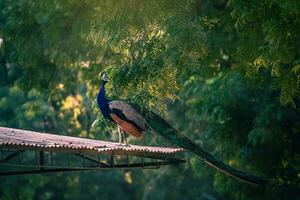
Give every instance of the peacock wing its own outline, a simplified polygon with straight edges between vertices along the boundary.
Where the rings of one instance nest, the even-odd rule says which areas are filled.
[[[144,117],[132,106],[124,101],[116,100],[114,101],[109,102],[109,108],[117,115],[124,120],[129,121],[135,124],[141,131],[145,131],[146,130],[146,126]]]

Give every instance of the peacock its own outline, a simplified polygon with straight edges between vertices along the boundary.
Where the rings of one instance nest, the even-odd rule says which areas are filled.
[[[136,106],[120,100],[115,100],[111,101],[105,97],[105,86],[109,79],[104,72],[102,75],[102,83],[97,98],[97,103],[102,114],[105,118],[117,125],[118,129],[120,145],[129,145],[126,138],[126,133],[136,138],[141,138],[145,133],[148,130],[158,134],[162,136],[174,144],[190,152],[210,166],[217,169],[219,171],[237,179],[245,182],[257,185],[269,185],[272,181],[268,179],[261,178],[243,171],[235,168],[228,165],[205,150],[186,136],[182,134],[170,125],[167,121],[157,114],[147,109]],[[122,135],[125,143],[122,142]]]

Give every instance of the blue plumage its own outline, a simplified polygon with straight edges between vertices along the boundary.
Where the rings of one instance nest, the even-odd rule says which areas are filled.
[[[112,120],[110,116],[111,110],[110,112],[109,105],[109,101],[105,96],[105,84],[108,82],[104,81],[103,82],[103,83],[99,91],[97,98],[97,102],[101,112],[105,118],[110,119],[108,120]]]

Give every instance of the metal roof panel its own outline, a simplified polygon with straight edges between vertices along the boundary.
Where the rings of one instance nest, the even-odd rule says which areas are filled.
[[[125,154],[145,155],[158,156],[169,156],[179,152],[183,152],[182,148],[157,147],[149,146],[137,146],[139,145],[122,146],[118,143],[106,141],[94,140],[85,138],[66,136],[54,134],[36,132],[32,131],[17,129],[10,128],[0,127],[0,146],[11,146],[15,148],[22,148],[35,150],[38,149],[44,149],[48,151],[54,151],[59,150],[67,152],[75,151],[95,153],[104,153]]]

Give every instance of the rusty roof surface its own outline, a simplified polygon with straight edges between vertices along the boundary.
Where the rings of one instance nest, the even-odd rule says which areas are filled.
[[[184,150],[181,148],[174,148],[162,147],[144,146],[132,145],[128,146],[120,145],[119,143],[104,141],[88,139],[84,138],[67,136],[45,133],[36,132],[32,131],[17,129],[10,128],[0,127],[0,147],[2,146],[15,148],[37,150],[42,149],[46,151],[53,151],[76,152],[99,153],[113,154],[125,154],[155,156],[159,157],[164,156],[169,156]]]

